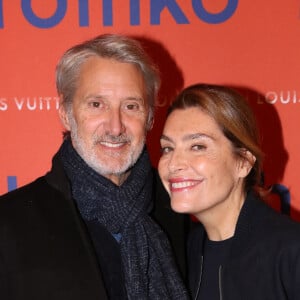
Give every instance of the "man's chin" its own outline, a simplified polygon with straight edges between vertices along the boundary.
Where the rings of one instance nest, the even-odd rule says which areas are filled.
[[[132,166],[132,163],[128,162],[119,162],[113,163],[113,158],[110,158],[110,159],[106,161],[102,161],[98,163],[92,162],[94,163],[89,164],[90,167],[94,169],[97,173],[106,177],[111,175],[114,176],[121,176],[125,173],[127,173]]]

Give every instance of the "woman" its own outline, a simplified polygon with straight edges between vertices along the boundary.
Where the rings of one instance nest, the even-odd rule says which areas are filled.
[[[265,299],[300,299],[300,225],[272,210],[261,199],[265,192],[260,186],[262,152],[259,146],[259,138],[254,116],[246,101],[234,91],[228,88],[214,85],[196,84],[183,90],[170,107],[161,139],[162,154],[159,163],[159,172],[164,185],[170,196],[172,209],[177,212],[191,214],[199,221],[189,238],[188,251],[190,288],[193,299],[209,300],[220,299],[224,300],[247,299],[254,300]]]

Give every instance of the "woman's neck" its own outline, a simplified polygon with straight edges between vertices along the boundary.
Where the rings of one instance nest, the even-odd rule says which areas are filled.
[[[225,201],[206,211],[203,211],[195,217],[203,224],[207,233],[208,239],[214,241],[218,241],[225,240],[232,237],[234,234],[239,215],[245,199],[244,193],[238,193],[240,194],[229,198]]]

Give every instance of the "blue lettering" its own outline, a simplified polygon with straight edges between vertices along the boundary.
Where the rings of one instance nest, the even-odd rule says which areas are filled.
[[[3,28],[4,27],[3,14],[3,2],[4,1],[0,0],[0,28]]]
[[[103,25],[106,26],[112,26],[113,24],[113,13],[112,4],[112,0],[103,0]]]
[[[178,5],[175,0],[151,0],[151,6],[150,10],[151,16],[151,24],[155,25],[159,25],[160,23],[160,14],[162,10],[166,7],[169,9],[170,13],[171,13],[178,24],[189,24],[189,21],[184,14]]]
[[[290,208],[291,198],[289,190],[287,187],[281,184],[275,184],[273,185],[272,186],[272,193],[274,193],[278,195],[280,199],[281,209],[281,211],[283,214],[290,215]]]
[[[224,22],[230,18],[233,15],[237,8],[238,4],[238,0],[228,0],[228,4],[224,10],[220,12],[215,14],[208,12],[207,11],[204,7],[202,3],[202,0],[192,0],[193,9],[198,17],[205,22],[211,24],[218,24]]]
[[[64,17],[66,13],[67,7],[67,1],[65,0],[57,0],[57,8],[55,13],[51,17],[47,18],[41,18],[37,16],[36,15],[33,11],[32,9],[31,2],[33,0],[22,0],[21,4],[22,6],[22,10],[25,17],[33,26],[40,28],[50,28],[56,26]]]
[[[140,25],[140,0],[130,0],[130,24],[133,25]]]
[[[7,181],[8,191],[11,191],[17,188],[17,177],[15,176],[7,176]]]
[[[33,0],[21,0],[21,7],[24,17],[29,23],[38,28],[51,28],[57,26],[64,18],[66,14],[68,6],[67,0],[56,0],[56,9],[52,16],[45,18],[40,17],[33,11]],[[161,14],[164,9],[167,9],[174,19],[177,24],[190,24],[189,20],[176,0],[150,0],[150,25],[160,25],[161,21]],[[227,0],[227,5],[221,12],[217,13],[208,12],[203,5],[204,0],[190,0],[196,16],[206,23],[217,24],[224,22],[230,18],[235,12],[237,8],[239,0]],[[78,0],[78,11],[79,27],[86,27],[90,26],[89,5],[90,0]],[[141,21],[141,0],[129,0],[130,16],[130,26],[140,25]],[[103,10],[102,14],[103,18],[103,26],[113,26],[113,0],[102,0],[102,4]],[[0,0],[0,29],[4,28],[5,12],[3,6],[3,0]]]
[[[79,25],[82,27],[88,27],[89,25],[89,7],[88,0],[79,0]]]

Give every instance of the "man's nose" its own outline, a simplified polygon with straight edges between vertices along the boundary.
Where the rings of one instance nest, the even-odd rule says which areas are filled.
[[[113,109],[109,111],[108,118],[106,128],[107,133],[111,134],[112,135],[117,136],[123,133],[125,129],[123,122],[123,117],[121,111],[118,109]]]

